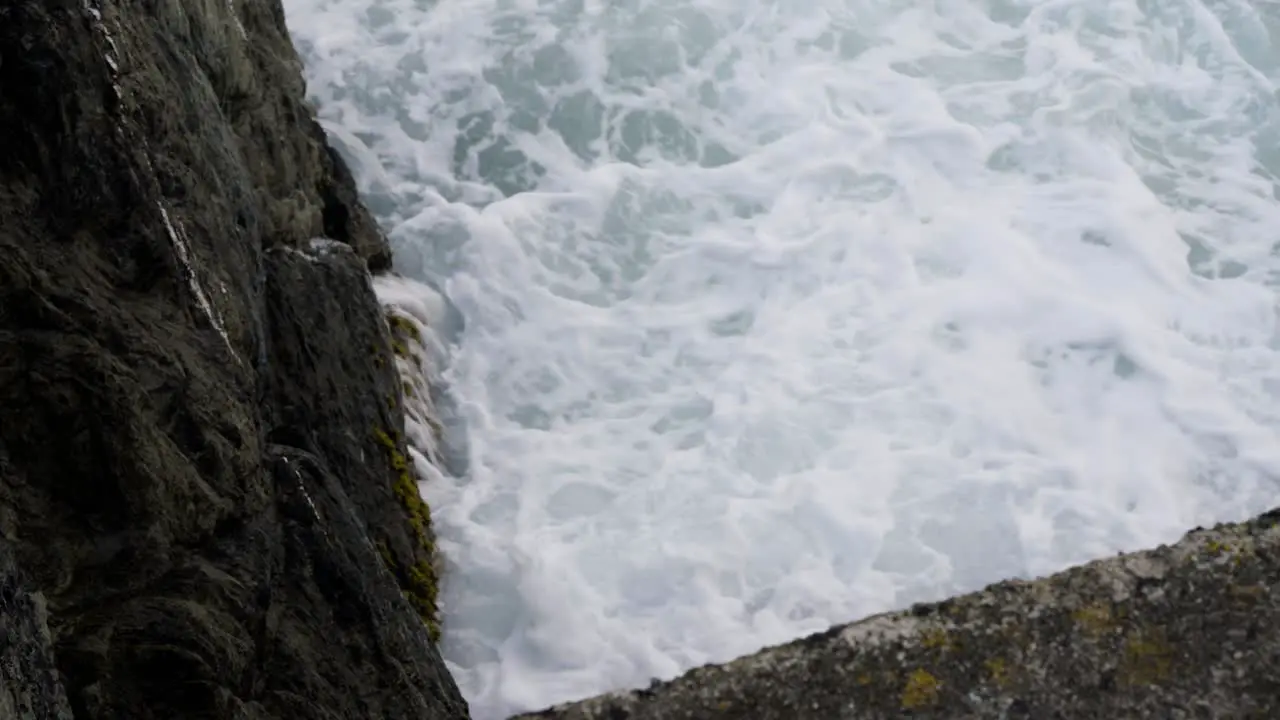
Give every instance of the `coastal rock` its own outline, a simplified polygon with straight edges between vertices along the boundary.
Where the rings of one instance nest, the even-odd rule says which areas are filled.
[[[13,561],[8,541],[0,540],[0,681],[0,718],[16,720],[56,719],[71,720],[72,716],[54,661],[44,599],[41,594],[28,591]]]
[[[900,718],[1280,718],[1280,510],[1247,522],[1191,532],[1175,545],[1100,560],[1040,580],[1003,582],[961,597],[864,619],[727,663],[694,669],[676,679],[519,716],[560,720],[685,720],[723,718],[814,720]]]
[[[391,254],[304,99],[303,81],[278,0],[14,0],[0,5],[0,327],[0,716],[26,718],[463,718],[468,711],[431,640],[434,612],[431,546],[399,496],[405,446],[400,383],[392,363],[390,335],[369,276],[388,268]]]

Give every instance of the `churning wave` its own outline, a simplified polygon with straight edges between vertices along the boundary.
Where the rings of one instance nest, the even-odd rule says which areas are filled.
[[[1173,539],[1191,526],[1244,517],[1274,505],[1280,490],[1280,335],[1277,331],[1280,224],[1280,4],[1234,0],[619,0],[284,0],[321,114],[394,242],[400,269],[441,289],[451,301],[449,385],[468,435],[458,474],[426,485],[448,558],[445,654],[477,717],[491,718],[674,674],[871,613]]]

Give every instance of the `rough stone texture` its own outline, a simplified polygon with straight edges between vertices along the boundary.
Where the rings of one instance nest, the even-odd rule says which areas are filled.
[[[13,561],[9,544],[0,538],[0,718],[7,720],[34,720],[48,718],[68,720],[72,717],[54,662],[43,597],[26,589]]]
[[[519,717],[571,720],[675,720],[699,718],[748,718],[790,720],[857,718],[1257,718],[1280,718],[1280,510],[1248,522],[1192,532],[1176,545],[1102,560],[1038,581],[1011,581],[940,603],[868,618],[722,665],[704,667],[646,689],[611,694]]]
[[[381,437],[404,453],[400,384],[391,362],[390,338],[368,275],[389,265],[388,246],[357,199],[350,176],[313,119],[278,0],[7,0],[0,6],[0,521],[0,716],[103,718],[461,718],[467,709],[428,636],[429,608],[415,607],[405,575],[432,559],[395,493],[401,474]]]

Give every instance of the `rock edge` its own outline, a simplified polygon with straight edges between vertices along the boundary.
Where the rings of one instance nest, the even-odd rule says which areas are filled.
[[[855,718],[1280,718],[1280,508],[1246,522],[1194,530],[1174,545],[1098,560],[1037,581],[1005,581],[974,593],[854,622],[721,665],[705,666],[648,688],[612,693],[517,717],[566,720],[692,720],[696,718],[750,718],[788,720]]]

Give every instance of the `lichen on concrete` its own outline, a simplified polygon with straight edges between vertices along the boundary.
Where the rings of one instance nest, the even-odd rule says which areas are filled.
[[[642,689],[612,693],[523,716],[569,720],[680,719],[741,717],[795,720],[849,718],[1280,718],[1280,510],[1243,522],[1192,531],[1176,544],[1100,560],[1040,580],[1003,582],[958,598],[867,618],[724,664],[697,668],[676,679]]]

